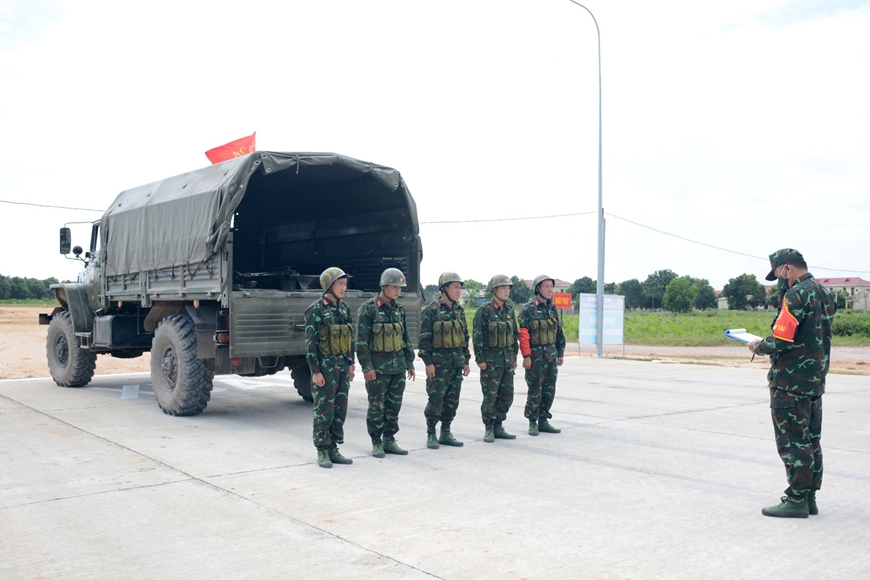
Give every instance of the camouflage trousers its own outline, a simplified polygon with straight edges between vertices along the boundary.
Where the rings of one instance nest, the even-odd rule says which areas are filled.
[[[405,373],[399,374],[377,374],[375,381],[365,381],[368,397],[368,408],[366,420],[368,432],[373,442],[379,442],[384,438],[392,438],[399,431],[398,420],[399,413],[401,409],[405,387]]]
[[[318,449],[331,447],[343,440],[343,426],[347,415],[349,384],[349,377],[346,366],[321,367],[325,383],[323,387],[319,387],[312,382],[311,391],[313,399],[313,438],[314,444]]]
[[[505,419],[513,401],[514,393],[514,369],[510,366],[495,366],[488,364],[486,369],[480,371],[480,379],[483,397],[481,408],[482,421],[486,427],[493,427],[502,423]]]
[[[531,421],[537,421],[541,419],[548,419],[552,417],[550,410],[554,401],[558,368],[556,359],[533,354],[531,358],[531,368],[525,370],[525,380],[528,388],[526,405],[524,411],[524,416]]]
[[[427,424],[427,433],[435,433],[436,424],[440,421],[442,425],[442,430],[450,430],[450,425],[456,414],[458,407],[462,381],[462,367],[450,368],[443,368],[436,366],[436,377],[426,379],[426,388],[428,399],[424,412]]]
[[[789,485],[784,492],[790,497],[798,499],[806,497],[809,492],[820,489],[823,475],[823,458],[820,444],[822,419],[822,397],[805,397],[801,396],[787,397],[777,396],[771,388],[772,394],[771,410],[777,449],[786,469],[787,480]]]

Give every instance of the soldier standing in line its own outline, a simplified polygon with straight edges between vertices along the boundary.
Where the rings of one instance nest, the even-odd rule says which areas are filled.
[[[770,355],[771,367],[768,374],[771,413],[778,452],[785,466],[788,485],[779,505],[762,508],[763,515],[775,517],[802,518],[818,514],[816,493],[821,487],[823,471],[823,456],[820,444],[822,423],[822,396],[825,391],[825,380],[829,368],[833,318],[836,311],[835,299],[828,290],[813,278],[801,253],[787,247],[769,255],[771,269],[765,280],[771,281],[778,279],[781,300],[778,312],[771,326],[772,335],[747,345],[754,354]]]
[[[537,436],[539,432],[550,433],[561,433],[560,429],[553,427],[547,420],[552,417],[550,410],[554,400],[558,366],[562,365],[566,342],[556,310],[552,303],[555,280],[545,275],[539,275],[533,282],[535,300],[526,304],[519,313],[519,341],[528,392],[524,415],[529,421],[529,435]]]
[[[352,323],[349,306],[343,300],[348,284],[348,275],[338,267],[326,268],[320,277],[320,284],[324,292],[320,299],[311,304],[305,314],[306,359],[312,374],[313,420],[313,439],[317,452],[317,462],[320,467],[331,468],[333,464],[353,464],[352,459],[346,458],[338,451],[337,444],[343,441],[343,426],[347,413],[349,387],[354,375],[354,356]]]
[[[414,355],[407,327],[405,309],[397,300],[406,283],[404,274],[396,268],[388,268],[382,274],[380,279],[381,293],[360,306],[358,313],[356,343],[357,355],[364,373],[368,397],[367,428],[373,444],[372,456],[382,458],[386,453],[405,455],[409,452],[400,447],[394,438],[399,429],[398,416],[402,405],[406,372],[408,378],[415,380]]]
[[[459,447],[464,445],[451,435],[450,426],[458,407],[463,376],[468,376],[470,355],[468,344],[469,339],[465,311],[458,302],[464,282],[456,272],[445,272],[439,277],[440,300],[433,301],[423,312],[420,325],[419,344],[419,355],[426,365],[426,386],[428,402],[424,412],[427,424],[427,448],[438,449],[440,444]],[[436,438],[436,424],[441,421],[441,436]]]
[[[517,364],[518,346],[517,342],[518,334],[515,312],[508,301],[512,285],[510,278],[504,275],[496,275],[490,280],[487,289],[493,294],[493,299],[480,307],[475,314],[473,321],[473,345],[476,362],[481,371],[480,378],[483,397],[481,413],[485,429],[484,442],[493,442],[495,438],[515,440],[516,436],[509,433],[502,427],[513,401],[514,391],[514,374]]]

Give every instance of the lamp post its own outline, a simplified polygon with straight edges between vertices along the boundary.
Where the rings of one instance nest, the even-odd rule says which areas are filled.
[[[601,357],[603,344],[604,304],[603,296],[604,292],[604,258],[605,236],[605,223],[603,211],[602,178],[602,100],[600,31],[597,21],[591,11],[585,6],[574,0],[568,0],[572,3],[586,10],[592,18],[596,28],[598,44],[599,115],[598,156],[598,250],[597,301],[596,356]]]

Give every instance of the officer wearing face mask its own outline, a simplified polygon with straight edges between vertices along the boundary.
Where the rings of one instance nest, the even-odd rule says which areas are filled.
[[[833,318],[836,311],[835,299],[829,291],[815,280],[800,252],[786,247],[770,255],[771,270],[765,280],[777,280],[780,288],[780,305],[771,327],[771,335],[747,345],[754,354],[770,355],[771,367],[768,375],[771,403],[771,412],[778,452],[785,466],[788,484],[780,504],[762,510],[763,515],[777,517],[804,518],[818,513],[816,493],[821,487],[823,466],[821,446],[822,396],[825,391],[825,380],[829,366]]]

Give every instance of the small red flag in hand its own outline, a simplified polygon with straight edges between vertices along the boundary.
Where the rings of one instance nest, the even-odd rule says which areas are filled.
[[[252,135],[238,139],[224,145],[206,151],[205,154],[210,161],[214,164],[220,163],[237,157],[241,157],[250,154],[256,150],[255,145],[256,131]]]

